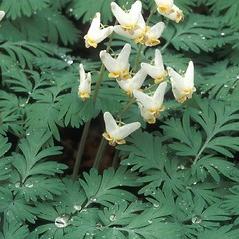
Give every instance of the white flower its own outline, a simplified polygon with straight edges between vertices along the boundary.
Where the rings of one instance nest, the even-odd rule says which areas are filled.
[[[4,19],[5,13],[4,11],[0,11],[0,21],[2,21],[3,17]]]
[[[147,46],[155,46],[159,44],[160,44],[160,42],[159,38],[160,38],[165,27],[165,24],[162,22],[160,22],[151,27],[146,27],[144,43]]]
[[[165,27],[165,24],[162,22],[160,22],[151,27],[148,26],[147,27],[142,15],[140,13],[140,17],[136,26],[134,30],[129,31],[125,31],[120,25],[117,25],[114,27],[114,31],[118,34],[134,40],[136,42],[134,43],[139,43],[143,44],[147,46],[154,46],[159,44],[160,42],[159,38],[160,38]]]
[[[182,76],[172,69],[173,68],[168,67],[167,69],[171,80],[172,86],[172,90],[175,98],[178,102],[182,103],[188,99],[189,99],[193,96],[192,95],[194,91],[195,93],[196,89],[194,86],[194,66],[192,61],[190,61],[188,65],[188,67],[184,76]]]
[[[165,80],[165,79],[167,75],[167,71],[165,71],[165,70],[161,53],[160,52],[157,48],[155,51],[154,65],[153,65],[146,63],[141,63],[141,66],[144,71],[150,76],[153,78],[155,83],[158,84]]]
[[[120,35],[121,35],[130,39],[132,39],[137,43],[141,42],[143,39],[145,34],[146,24],[143,18],[142,14],[141,13],[138,21],[134,29],[132,30],[126,30],[120,25],[118,25],[114,26],[114,32],[115,32]]]
[[[117,81],[119,85],[127,94],[131,96],[133,92],[133,90],[139,90],[142,85],[147,75],[147,73],[142,69],[140,69],[132,78],[125,80],[119,80]]]
[[[99,43],[101,42],[110,35],[113,31],[113,26],[110,26],[105,28],[101,28],[101,21],[100,23],[101,16],[99,12],[97,12],[96,15],[92,21],[92,22],[87,34],[84,36],[86,49],[87,48],[92,47],[96,48],[98,44]]]
[[[155,2],[157,6],[158,12],[162,14],[167,14],[171,13],[173,5],[174,5],[174,1],[172,0],[155,0]]]
[[[158,12],[162,15],[170,19],[171,20],[175,21],[176,23],[180,22],[183,18],[184,17],[183,14],[182,10],[181,10],[175,5],[173,0],[155,0],[155,2],[157,6]]]
[[[123,48],[117,58],[112,58],[112,56],[108,53],[105,50],[100,52],[100,57],[102,62],[105,66],[106,68],[109,72],[109,78],[116,78],[123,79],[127,79],[130,77],[129,70],[130,65],[129,62],[129,58],[131,50],[131,45],[129,44],[125,44]]]
[[[103,137],[107,140],[108,140],[110,145],[114,146],[117,144],[122,144],[126,143],[125,138],[133,132],[139,128],[140,128],[141,124],[139,122],[129,123],[131,124],[126,124],[122,126],[117,125],[116,121],[115,120],[112,115],[108,112],[105,112],[104,115],[104,119],[105,123],[106,131],[107,132],[103,133]]]
[[[171,20],[176,21],[174,22],[179,23],[182,19],[183,21],[184,16],[182,10],[180,10],[175,4],[172,9],[172,12],[168,14],[164,15],[165,14],[161,14],[163,15]]]
[[[123,29],[129,31],[133,30],[136,26],[141,13],[142,8],[142,4],[141,1],[136,1],[133,5],[132,3],[131,9],[127,11],[125,11],[114,2],[111,3],[111,9],[113,14],[116,18],[119,23]]]
[[[90,72],[86,74],[84,68],[83,64],[80,64],[79,66],[80,80],[80,84],[78,89],[78,93],[79,97],[83,100],[85,100],[90,97],[91,89],[91,74]]]
[[[142,92],[143,91],[135,90],[133,92],[135,98],[136,98],[138,105],[140,109],[141,115],[144,119],[146,121],[150,124],[154,124],[155,123],[157,118],[160,116],[160,112],[164,111],[165,107],[163,105],[164,95],[166,90],[167,84],[168,83],[164,82],[160,84],[156,90],[153,95],[154,96],[150,96]]]

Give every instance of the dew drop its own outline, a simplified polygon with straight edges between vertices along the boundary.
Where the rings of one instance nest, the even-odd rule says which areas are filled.
[[[192,223],[195,224],[199,224],[203,221],[202,220],[200,217],[196,216],[192,218]]]
[[[20,182],[17,182],[15,185],[16,188],[20,188]]]
[[[80,206],[82,205],[74,205],[74,209],[77,211],[80,211],[82,207]]]
[[[159,204],[156,203],[152,205],[155,207],[156,208],[160,207],[159,206]]]
[[[116,220],[116,215],[112,214],[114,215],[111,215],[109,219],[111,220],[109,221],[113,221],[112,222]]]
[[[27,183],[26,182],[25,187],[30,188],[32,188],[34,186],[33,183]]]
[[[69,218],[65,216],[61,217],[57,217],[55,220],[55,226],[59,228],[63,228],[68,226],[68,222]]]

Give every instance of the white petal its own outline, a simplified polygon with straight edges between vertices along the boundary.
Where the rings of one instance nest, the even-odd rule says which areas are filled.
[[[161,37],[163,30],[164,32],[165,24],[162,22],[160,22],[151,27],[150,35],[152,35],[152,37],[158,38],[157,39]]]
[[[148,75],[155,79],[160,76],[164,73],[164,68],[159,67],[157,66],[151,65],[147,63],[141,63],[141,66]]]
[[[137,22],[137,26],[140,28],[144,29],[146,26],[146,24],[142,14],[141,13]]]
[[[111,135],[112,133],[112,132],[116,131],[119,127],[116,122],[112,115],[108,112],[105,112],[104,115],[104,120],[105,124],[106,132]]]
[[[130,68],[129,67],[129,58],[131,51],[131,45],[127,43],[127,45],[126,43],[118,56],[117,61],[119,65],[120,63],[120,66],[122,70]]]
[[[161,107],[163,103],[164,99],[165,92],[166,90],[167,84],[168,83],[164,82],[160,84],[159,85],[156,90],[153,97],[154,103],[157,108]]]
[[[126,37],[130,39],[134,39],[135,38],[134,34],[130,34],[129,32],[124,30],[120,25],[116,25],[115,27],[114,25],[114,32],[122,36]]]
[[[172,85],[172,88],[177,88],[178,91],[182,91],[185,87],[184,86],[184,78],[174,70],[170,67],[167,67],[168,73],[169,74]]]
[[[122,139],[126,138],[129,135],[133,132],[140,128],[141,124],[138,122],[132,122],[134,123],[127,124],[121,127],[117,130],[117,138]]]
[[[113,31],[113,26],[109,26],[109,27],[104,28],[99,31],[98,32],[96,38],[97,43],[99,43],[109,36]]]
[[[139,1],[137,1],[133,4],[132,5],[130,10],[129,13],[132,19],[133,23],[135,23],[136,24],[139,19],[139,18],[141,14],[142,9],[142,5],[141,1],[137,0]]]
[[[139,104],[140,113],[144,120],[147,121],[151,119],[152,119],[153,115],[150,111],[140,105]]]
[[[111,4],[111,9],[113,14],[117,20],[121,25],[128,24],[130,20],[128,16],[129,16],[125,11],[121,9],[121,8],[117,3],[113,2]]]
[[[133,94],[136,99],[138,104],[141,105],[147,109],[150,109],[153,105],[153,98],[149,96],[141,91],[137,90],[135,90],[134,89]]]
[[[190,61],[187,68],[184,78],[185,84],[188,86],[186,87],[190,87],[190,88],[194,86],[194,65],[192,61]]]
[[[5,14],[5,12],[4,11],[0,11],[0,21],[4,18]]]
[[[142,4],[140,1],[136,1],[131,7],[132,8],[128,11],[125,11],[114,2],[111,3],[111,9],[113,14],[116,18],[120,25],[136,25],[137,22],[139,18],[142,8]]]
[[[118,85],[119,83],[120,88],[124,90],[124,91],[128,91],[130,88],[130,81],[133,79],[128,79],[126,80],[117,80]]]
[[[139,89],[142,85],[147,75],[147,73],[141,68],[134,76],[133,78],[128,81],[131,81],[132,83],[132,88],[135,89]]]
[[[86,75],[83,64],[80,64],[79,67],[80,81],[80,82],[84,81],[84,80],[86,77]]]
[[[167,5],[171,6],[175,3],[174,2],[173,0],[155,0],[155,3],[158,5]]]
[[[164,68],[163,60],[162,55],[160,51],[161,50],[156,49],[155,52],[155,57],[154,61],[155,65],[160,67]]]
[[[97,12],[91,23],[90,27],[87,34],[90,36],[94,35],[92,36],[94,36],[96,31],[97,31],[97,33],[100,28],[101,14],[98,12]]]
[[[117,65],[117,61],[113,58],[112,59],[111,55],[104,50],[100,52],[100,57],[102,62],[108,71],[111,72],[117,71],[116,69]]]

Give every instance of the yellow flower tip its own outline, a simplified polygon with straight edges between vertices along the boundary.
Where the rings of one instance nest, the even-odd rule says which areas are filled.
[[[180,98],[176,99],[177,101],[178,102],[182,104],[183,103],[187,100],[187,96],[181,96]]]
[[[86,48],[93,47],[93,48],[97,48],[97,44],[98,45],[96,41],[94,39],[87,37],[86,38]]]
[[[136,26],[136,24],[124,24],[126,25],[121,25],[121,26],[125,31],[130,32],[134,30]]]
[[[155,124],[156,123],[156,119],[157,118],[153,117],[149,119],[148,118],[147,123],[151,124]]]
[[[196,91],[196,88],[194,87],[192,88],[184,89],[182,93],[182,96],[176,100],[180,103],[184,103],[187,99],[191,99],[192,98],[192,94]]]
[[[182,12],[181,11],[177,11],[176,16],[175,22],[178,23],[179,23],[179,22],[184,20],[184,16]]]
[[[165,72],[163,74],[159,76],[154,78],[154,82],[155,84],[159,84],[165,80],[168,74],[167,71],[163,71]]]
[[[165,108],[163,104],[160,108],[153,108],[149,109],[149,112],[155,117],[159,117],[160,116],[160,112],[162,112],[166,109]]]
[[[172,8],[170,6],[163,4],[162,5],[158,5],[157,9],[159,13],[166,14],[170,14],[172,12]]]
[[[109,78],[119,78],[120,76],[120,72],[110,72],[108,75]]]
[[[89,97],[90,99],[90,94],[87,92],[81,91],[83,92],[78,92],[79,97],[84,101],[88,99]]]
[[[116,146],[117,144],[121,145],[119,144],[124,144],[127,142],[123,139],[117,139],[113,137],[112,137],[106,132],[105,131],[102,135],[108,142],[109,140],[109,145],[114,146]]]
[[[139,44],[144,44],[144,42],[145,34],[142,34],[138,36],[134,39],[134,41],[136,44],[141,43]]]
[[[122,79],[129,79],[131,76],[128,69],[127,69],[123,71],[122,70],[120,77]]]
[[[128,69],[118,72],[110,72],[108,75],[109,78],[118,78],[122,80],[125,80],[130,78],[131,76]]]
[[[160,44],[160,40],[155,38],[150,38],[152,39],[148,39],[145,41],[145,45],[148,46],[155,46]]]
[[[133,91],[131,89],[127,89],[129,90],[125,91],[128,96],[131,97],[133,96]]]

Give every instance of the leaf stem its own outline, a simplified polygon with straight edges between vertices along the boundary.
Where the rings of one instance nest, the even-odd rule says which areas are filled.
[[[107,143],[107,142],[104,138],[103,136],[101,139],[101,141],[97,152],[93,166],[95,168],[98,170],[102,159],[103,154],[105,150]]]
[[[202,147],[196,156],[193,162],[194,166],[200,158],[201,155],[205,149],[212,138],[213,136],[208,138],[207,139]]]

